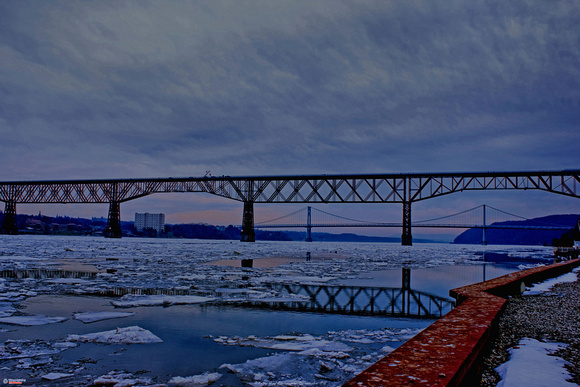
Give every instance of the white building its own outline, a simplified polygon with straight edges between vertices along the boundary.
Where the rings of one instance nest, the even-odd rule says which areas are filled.
[[[159,233],[164,231],[165,221],[165,215],[161,213],[160,214],[142,213],[135,213],[135,227],[138,231],[142,231],[149,228],[156,230]]]

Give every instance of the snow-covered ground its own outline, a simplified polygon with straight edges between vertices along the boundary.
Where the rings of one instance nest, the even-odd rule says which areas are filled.
[[[573,271],[554,278],[549,279],[540,283],[533,284],[524,291],[521,295],[535,295],[544,293],[550,291],[553,286],[559,283],[574,282],[578,280],[578,273],[580,273],[580,267],[573,269]]]
[[[502,378],[497,387],[561,387],[576,386],[575,383],[565,381],[571,378],[569,372],[564,368],[566,361],[552,354],[566,345],[559,343],[550,343],[542,342],[529,338],[520,339],[519,346],[509,349],[510,359],[495,369]]]
[[[402,246],[393,244],[274,242],[243,243],[232,241],[173,240],[126,238],[119,240],[88,237],[0,236],[0,330],[12,338],[0,343],[0,370],[3,377],[48,383],[85,384],[100,381],[119,385],[168,383],[174,385],[204,385],[218,383],[261,386],[270,385],[339,385],[377,360],[414,335],[430,322],[398,321],[393,327],[390,319],[373,318],[370,328],[326,330],[302,323],[299,316],[292,328],[265,335],[235,333],[246,320],[208,327],[212,332],[225,327],[221,333],[204,335],[199,341],[234,350],[236,362],[225,362],[211,367],[220,358],[195,359],[195,367],[175,374],[154,372],[146,368],[137,373],[113,368],[96,373],[94,363],[109,364],[103,360],[83,358],[81,350],[86,347],[99,354],[108,353],[107,361],[116,356],[130,369],[129,352],[135,354],[134,346],[179,345],[178,334],[171,333],[194,321],[204,322],[203,317],[192,317],[196,310],[217,301],[257,298],[264,300],[280,297],[268,284],[284,282],[324,284],[380,282],[388,278],[378,274],[405,266],[417,269],[463,265],[481,266],[483,246],[429,245]],[[75,295],[87,305],[54,308],[53,315],[36,305],[44,314],[32,312],[31,302],[40,297],[46,300],[61,295]],[[547,247],[488,247],[486,251],[511,257],[544,258],[552,253]],[[267,264],[252,268],[211,263],[247,259],[272,259],[283,264],[279,266]],[[139,294],[110,298],[109,308],[90,305],[88,295],[105,294],[124,294],[129,290]],[[329,326],[343,320],[329,315],[315,317]],[[168,313],[175,305],[185,305],[184,315]],[[285,319],[285,312],[273,312],[265,318]],[[394,284],[381,282],[382,286],[400,287],[400,272]],[[173,295],[153,294],[149,289],[161,289]],[[350,321],[354,326],[362,321],[352,317]],[[205,370],[202,363],[205,359],[209,363]],[[173,317],[162,323],[164,315]]]

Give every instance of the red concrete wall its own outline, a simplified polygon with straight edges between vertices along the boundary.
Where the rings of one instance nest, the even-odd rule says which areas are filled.
[[[459,386],[465,384],[467,378],[473,375],[475,367],[487,344],[489,337],[493,335],[499,318],[509,295],[520,294],[525,286],[571,271],[575,267],[580,265],[580,259],[539,267],[518,272],[480,283],[451,290],[450,295],[456,298],[459,305],[454,309],[407,342],[348,382],[343,386]]]

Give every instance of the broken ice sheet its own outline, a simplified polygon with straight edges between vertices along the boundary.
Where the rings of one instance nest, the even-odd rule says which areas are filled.
[[[107,374],[100,376],[93,381],[93,385],[112,386],[116,386],[120,387],[124,386],[145,385],[150,385],[152,381],[150,378],[139,378],[130,373],[119,371],[112,371]]]
[[[113,312],[105,311],[103,312],[91,312],[75,313],[74,318],[83,322],[84,323],[91,323],[109,319],[121,318],[131,316],[136,314],[133,312]]]
[[[113,330],[81,335],[74,334],[68,335],[67,340],[75,342],[87,342],[113,344],[135,344],[158,343],[164,342],[161,339],[149,331],[137,326],[132,326],[124,328],[118,328]]]
[[[42,376],[42,379],[53,381],[56,380],[71,377],[75,375],[73,374],[57,373],[53,372]]]
[[[178,376],[174,377],[168,382],[168,386],[205,386],[215,382],[223,376],[219,373],[214,373],[206,372],[204,374],[186,377],[182,377]]]
[[[374,330],[363,329],[359,330],[350,329],[338,331],[333,331],[329,332],[329,336],[331,339],[363,344],[380,343],[407,341],[423,330],[424,328],[413,329],[409,328],[398,329],[394,328],[389,329],[385,328],[386,329]]]
[[[342,352],[348,352],[352,350],[351,347],[338,341],[330,341],[307,334],[302,334],[298,335],[280,335],[272,337],[260,338],[253,336],[245,337],[231,336],[233,337],[220,336],[213,341],[226,345],[248,346],[252,347],[290,351],[304,351],[315,348],[321,351]]]
[[[2,345],[0,345],[0,360],[20,359],[52,355],[63,351],[72,347],[76,347],[76,343],[60,343],[62,342],[53,343],[42,340],[8,340]]]
[[[209,302],[215,300],[215,298],[204,297],[191,295],[179,296],[157,295],[134,295],[130,294],[122,297],[120,300],[111,302],[116,307],[126,307],[149,306],[164,306],[186,304],[196,304]]]
[[[226,369],[237,374],[242,381],[251,383],[252,386],[315,386],[336,385],[336,381],[345,381],[353,375],[342,361],[334,359],[322,361],[299,355],[295,353],[282,353],[250,360],[240,364],[224,364],[219,368]]]
[[[30,316],[14,316],[4,317],[0,318],[0,323],[25,326],[33,326],[49,324],[62,322],[68,319],[64,317],[48,317],[44,315],[32,315]]]

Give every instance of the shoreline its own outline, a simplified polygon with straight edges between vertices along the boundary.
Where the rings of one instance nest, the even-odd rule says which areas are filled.
[[[508,360],[510,356],[507,350],[512,347],[517,345],[522,338],[531,338],[546,342],[558,342],[567,344],[566,348],[560,350],[554,353],[570,363],[566,368],[572,376],[572,382],[580,385],[580,318],[578,314],[580,310],[580,279],[574,282],[556,284],[551,291],[536,295],[526,295],[510,297],[499,321],[498,332],[494,340],[490,342],[490,352],[482,361],[482,370],[480,383],[482,387],[495,387],[500,380],[498,373],[494,369]]]

